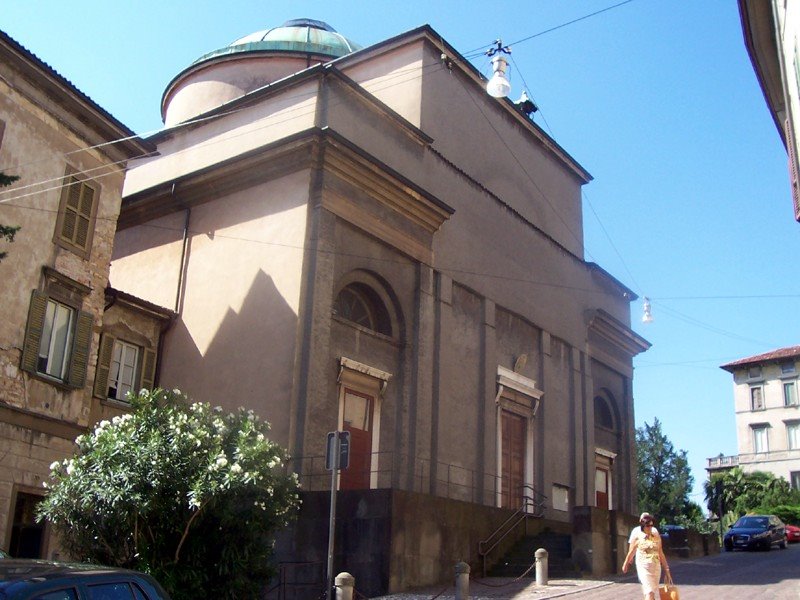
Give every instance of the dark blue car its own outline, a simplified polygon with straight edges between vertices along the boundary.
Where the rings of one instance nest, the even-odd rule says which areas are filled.
[[[757,549],[770,550],[773,545],[777,545],[784,550],[787,546],[787,541],[784,523],[777,517],[773,515],[747,515],[738,519],[724,536],[724,546],[726,551],[731,551],[735,549],[745,549],[752,550]]]
[[[143,573],[121,569],[84,564],[73,564],[52,562],[37,560],[7,558],[0,561],[0,600],[169,600],[169,596],[153,578]]]

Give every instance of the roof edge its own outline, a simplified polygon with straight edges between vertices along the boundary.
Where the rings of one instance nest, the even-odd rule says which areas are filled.
[[[392,37],[337,59],[337,64],[343,66],[350,62],[355,62],[363,60],[371,53],[407,42],[415,38],[424,38],[453,60],[453,64],[482,88],[486,85],[487,79],[462,55],[429,24],[424,24],[406,32],[398,34]],[[567,165],[570,170],[584,183],[588,183],[593,180],[593,176],[573,157],[548,134],[533,121],[522,114],[509,98],[502,98],[498,103],[521,124],[525,127]]]
[[[119,142],[116,144],[130,159],[155,152],[156,146],[141,137],[108,112],[53,68],[0,29],[0,41],[20,64],[36,71],[61,93],[56,94],[58,102],[62,103],[66,108],[77,115],[89,115],[90,119],[83,119],[91,129],[109,142]],[[0,53],[4,49],[0,45]]]

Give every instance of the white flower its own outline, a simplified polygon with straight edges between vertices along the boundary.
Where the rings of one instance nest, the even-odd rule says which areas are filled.
[[[49,467],[51,471],[57,470],[60,466],[60,462],[59,461],[55,461],[49,465],[51,466]]]
[[[66,471],[68,475],[72,475],[73,474],[75,469],[74,464],[74,463],[72,460],[68,461],[66,467]]]
[[[231,472],[237,474],[242,472],[242,468],[238,463],[234,463],[231,467]]]
[[[223,456],[219,456],[216,460],[216,466],[220,468],[224,467],[228,464],[227,458]]]

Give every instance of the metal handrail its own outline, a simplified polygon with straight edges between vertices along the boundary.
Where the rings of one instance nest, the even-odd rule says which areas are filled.
[[[478,542],[478,553],[482,560],[482,566],[483,576],[486,576],[486,556],[503,541],[519,524],[529,518],[538,518],[544,516],[544,511],[546,496],[536,490],[529,484],[522,485],[520,489],[529,491],[531,495],[523,494],[521,498],[523,504],[511,515],[487,538]]]
[[[548,497],[535,489],[531,484],[524,484],[522,487],[523,490],[528,490],[530,495],[523,497],[530,499],[533,509],[531,512],[531,516],[536,517],[540,517],[544,516],[545,503]]]

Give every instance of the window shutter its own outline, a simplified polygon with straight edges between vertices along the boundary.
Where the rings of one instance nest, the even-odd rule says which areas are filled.
[[[78,311],[77,320],[70,359],[67,381],[68,385],[79,389],[85,385],[89,354],[92,337],[93,318],[91,314],[83,311]]]
[[[33,373],[37,372],[38,355],[41,337],[42,334],[48,299],[47,295],[34,289],[32,292],[21,361],[21,368],[26,371]]]
[[[93,220],[96,209],[98,193],[96,188],[72,175],[66,175],[63,181],[63,185],[57,234],[58,239],[72,249],[89,254],[92,234]]]
[[[65,194],[63,219],[60,234],[61,238],[70,243],[75,243],[77,224],[78,209],[80,204],[81,184],[78,179],[73,176],[65,177],[65,186],[63,192]]]
[[[103,334],[100,341],[93,394],[94,396],[104,399],[108,398],[108,381],[114,345],[116,338],[108,334]]]
[[[139,384],[139,389],[133,391],[137,394],[140,389],[145,388],[149,390],[153,389],[154,384],[156,361],[156,352],[145,348],[143,350],[143,354],[140,386]]]
[[[88,241],[95,196],[95,190],[85,183],[81,183],[79,187],[80,189],[80,203],[78,208],[77,225],[75,235],[75,244],[88,251]]]

